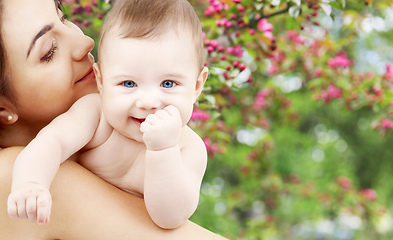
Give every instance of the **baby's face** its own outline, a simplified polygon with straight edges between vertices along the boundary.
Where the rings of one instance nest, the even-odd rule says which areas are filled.
[[[203,85],[204,81],[196,62],[195,47],[188,34],[171,31],[162,36],[152,39],[119,38],[113,34],[107,35],[104,44],[101,49],[100,69],[102,77],[102,85],[101,92],[104,113],[107,120],[113,127],[126,136],[142,142],[142,135],[139,130],[140,123],[149,115],[169,105],[173,105],[179,110],[183,126],[188,122],[192,113],[193,105]]]

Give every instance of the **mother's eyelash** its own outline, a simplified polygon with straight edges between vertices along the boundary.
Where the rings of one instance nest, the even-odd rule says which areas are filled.
[[[61,18],[60,19],[61,22],[63,23],[70,18],[69,17],[67,14],[63,14]]]
[[[45,61],[46,63],[50,62],[53,58],[55,53],[57,50],[58,49],[56,41],[55,43],[54,41],[51,48],[41,59],[41,61]]]

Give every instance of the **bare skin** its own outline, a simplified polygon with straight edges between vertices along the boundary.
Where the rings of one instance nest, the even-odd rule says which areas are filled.
[[[0,239],[13,240],[70,239],[76,240],[125,239],[169,239],[173,240],[180,239],[226,239],[188,221],[179,228],[172,230],[164,230],[156,226],[151,220],[146,210],[143,199],[127,193],[112,186],[74,162],[68,160],[62,164],[51,186],[51,190],[53,198],[52,214],[50,223],[42,226],[27,220],[12,220],[8,215],[6,210],[7,198],[10,192],[12,169],[15,158],[23,148],[19,147],[12,147],[0,151],[0,196]]]
[[[23,148],[10,146],[24,146],[34,138],[38,132],[54,118],[67,110],[78,99],[87,94],[97,92],[96,83],[92,73],[93,59],[90,52],[94,45],[94,41],[86,36],[73,24],[63,20],[61,12],[57,10],[53,0],[2,0],[0,4],[3,8],[1,14],[2,35],[8,55],[7,60],[17,104],[4,97],[0,97],[0,123],[2,128],[0,136],[0,147],[7,147],[0,152],[0,240],[87,239],[116,239],[224,239],[188,221],[176,230],[164,230],[156,226],[149,217],[142,199],[129,194],[109,184],[74,162],[66,161],[61,165],[50,189],[53,195],[53,213],[49,224],[42,226],[27,220],[12,220],[7,213],[7,201],[11,188],[11,180],[14,161]],[[26,54],[36,35],[44,30],[45,34],[38,38],[28,57]],[[8,120],[9,115],[12,119]]]

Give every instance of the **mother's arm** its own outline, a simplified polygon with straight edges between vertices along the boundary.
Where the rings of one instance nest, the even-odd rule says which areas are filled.
[[[11,187],[11,180],[13,164],[16,157],[23,148],[19,147],[12,147],[0,151],[0,239],[8,240],[43,239],[93,239],[97,240],[120,239],[169,239],[173,240],[180,239],[224,239],[189,221],[179,228],[172,230],[164,230],[159,228],[153,223],[148,215],[142,199],[124,192],[107,183],[73,161],[65,161],[61,166],[51,186],[53,203],[50,223],[42,226],[27,220],[12,220],[7,213],[7,200]]]

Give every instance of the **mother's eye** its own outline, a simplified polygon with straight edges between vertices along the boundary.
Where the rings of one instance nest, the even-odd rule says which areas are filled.
[[[162,87],[167,88],[171,88],[175,86],[176,84],[174,81],[170,80],[166,80],[162,82],[161,85]]]
[[[57,50],[58,49],[57,44],[56,42],[53,42],[51,47],[49,51],[41,58],[41,61],[43,61],[47,63],[51,61],[53,58],[55,54],[55,53]]]
[[[130,80],[122,82],[122,85],[127,88],[132,88],[136,86],[135,82]]]

